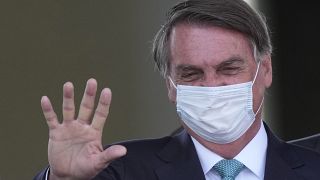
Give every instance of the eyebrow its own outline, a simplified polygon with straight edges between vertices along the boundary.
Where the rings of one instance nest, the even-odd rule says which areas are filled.
[[[224,66],[235,65],[241,65],[245,64],[245,60],[242,58],[238,56],[234,56],[232,57],[231,57],[224,61],[214,66],[215,68],[219,68]],[[201,67],[195,65],[185,64],[180,64],[175,68],[177,72],[187,71],[192,70],[201,70]]]
[[[201,68],[197,66],[193,65],[185,64],[181,64],[179,65],[175,68],[177,71],[178,72],[184,71],[195,70],[200,70]]]
[[[231,57],[226,60],[215,66],[216,69],[217,67],[217,69],[224,66],[237,65],[241,65],[245,64],[245,60],[242,58],[238,56],[235,56]]]

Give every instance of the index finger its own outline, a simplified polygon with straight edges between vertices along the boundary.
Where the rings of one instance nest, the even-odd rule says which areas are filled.
[[[99,100],[99,102],[94,115],[91,126],[95,129],[101,131],[102,131],[104,125],[108,115],[112,96],[111,91],[109,88],[106,88],[102,90]]]

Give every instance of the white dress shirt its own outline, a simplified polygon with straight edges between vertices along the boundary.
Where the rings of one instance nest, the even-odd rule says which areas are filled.
[[[267,135],[262,122],[262,124],[258,132],[254,138],[250,141],[234,159],[238,160],[246,166],[239,174],[235,179],[238,180],[264,180],[264,174],[266,158],[267,144]],[[205,176],[206,180],[222,180],[218,173],[211,168],[218,162],[224,158],[211,151],[205,147],[192,137],[192,140],[194,144]]]

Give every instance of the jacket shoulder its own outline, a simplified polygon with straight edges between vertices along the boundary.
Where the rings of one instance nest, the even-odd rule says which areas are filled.
[[[304,162],[308,164],[308,163],[315,162],[317,163],[319,169],[320,163],[320,153],[313,150],[299,145],[293,144],[288,144],[288,148],[289,147],[298,155],[300,159],[304,159],[305,160]]]
[[[293,155],[289,156],[285,156],[287,157],[287,162],[291,162],[289,163],[296,166],[292,168],[295,169],[297,174],[300,174],[300,176],[305,178],[306,179],[317,179],[320,177],[320,173],[319,169],[320,165],[320,153],[317,152],[310,149],[293,144],[287,144],[287,146],[290,150],[286,152]]]
[[[318,134],[317,134],[310,136],[294,140],[289,141],[289,143],[297,145],[308,148],[309,149],[319,152],[320,152],[320,133]]]

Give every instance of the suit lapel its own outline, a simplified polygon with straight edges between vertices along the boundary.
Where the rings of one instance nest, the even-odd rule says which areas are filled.
[[[283,142],[273,135],[269,128],[265,125],[268,136],[268,143],[267,154],[265,170],[265,180],[301,180],[294,171],[294,169],[304,166],[304,162],[299,159],[295,154],[294,152],[289,149],[287,144]]]
[[[165,147],[162,151],[159,152],[158,157],[163,161],[167,163],[155,170],[159,180],[195,180],[193,179],[201,180],[205,180],[205,179],[195,148],[191,139],[189,135],[184,131],[173,138]]]

